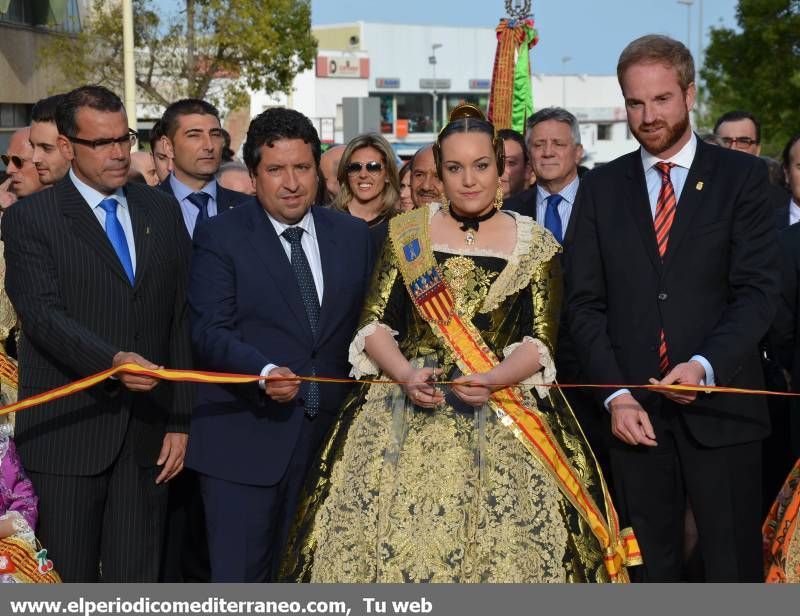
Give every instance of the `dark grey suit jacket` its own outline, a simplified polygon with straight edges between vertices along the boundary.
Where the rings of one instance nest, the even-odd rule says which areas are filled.
[[[52,187],[33,195],[9,209],[2,219],[2,236],[5,246],[7,292],[20,317],[23,331],[19,350],[20,398],[25,398],[110,368],[117,351],[134,351],[154,363],[173,368],[191,368],[191,350],[186,294],[189,254],[184,224],[173,199],[148,186],[131,182],[125,188],[132,223],[136,255],[135,283],[132,287],[108,238],[93,212],[68,176]],[[133,431],[136,461],[143,466],[154,466],[166,431],[188,432],[191,409],[191,391],[186,384],[159,383],[151,392],[133,394],[117,381],[109,380],[90,389],[19,413],[16,422],[16,445],[27,470],[66,475],[94,475],[107,469],[117,457],[128,429]]]

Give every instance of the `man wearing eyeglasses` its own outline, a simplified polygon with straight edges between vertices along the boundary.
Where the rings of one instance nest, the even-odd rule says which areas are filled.
[[[760,155],[761,148],[760,141],[760,122],[750,113],[746,111],[731,111],[722,115],[717,121],[714,128],[714,133],[718,136],[724,147],[736,149],[756,156]]]
[[[760,156],[761,150],[761,124],[755,116],[747,111],[736,110],[725,113],[715,123],[714,132],[720,140],[723,147],[734,149],[756,156]],[[788,207],[790,196],[783,186],[771,183],[768,187],[768,200],[773,207],[784,210]],[[789,222],[779,224],[779,228],[785,227]]]
[[[8,178],[0,187],[0,209],[4,210],[17,201],[42,189],[44,185],[40,182],[36,168],[33,163],[33,149],[29,141],[30,129],[25,127],[15,132],[10,139],[6,153],[1,158],[6,167]]]
[[[158,187],[176,197],[180,206],[187,231],[190,237],[194,235],[196,225],[243,202],[250,197],[246,194],[224,188],[217,183],[215,176],[220,166],[224,142],[224,136],[217,109],[206,101],[195,99],[184,99],[171,104],[165,111],[161,120],[161,127],[165,135],[162,139],[168,154],[172,156],[173,172]]]
[[[71,165],[68,175],[48,190],[29,196],[24,207],[13,207],[3,216],[2,231],[7,264],[6,289],[25,327],[19,345],[20,399],[55,388],[114,367],[132,363],[147,369],[192,367],[186,301],[189,248],[182,219],[173,199],[146,185],[127,182],[131,147],[137,135],[128,129],[126,112],[118,96],[101,86],[83,86],[65,95],[57,111],[58,147]],[[161,382],[158,378],[123,371],[85,392],[34,407],[17,416],[16,433],[19,454],[39,496],[39,535],[65,582],[89,582],[101,580],[120,582],[155,582],[158,577],[167,504],[167,483],[182,470],[191,408],[191,391],[186,385]]]

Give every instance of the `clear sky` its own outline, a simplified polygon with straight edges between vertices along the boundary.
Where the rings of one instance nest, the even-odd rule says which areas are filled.
[[[691,36],[690,47],[697,60],[699,29],[699,12],[702,4],[704,41],[711,26],[735,27],[736,0],[682,0],[693,3],[690,8],[676,0],[532,0],[532,10],[540,39],[532,54],[533,71],[540,73],[562,73],[614,74],[618,54],[629,41],[648,32],[665,34],[687,42],[687,13],[691,11]],[[312,0],[312,24],[318,25],[359,21],[479,27],[494,28],[505,14],[505,0]],[[154,0],[166,15],[173,14],[178,4],[175,0]],[[563,57],[571,57],[568,62],[562,63]],[[252,0],[256,2],[266,2],[270,0]]]
[[[691,10],[691,51],[697,56],[699,29],[699,8],[702,3],[704,33],[712,26],[735,27],[736,0],[694,0],[690,9],[676,0],[532,0],[532,11],[540,39],[532,54],[533,71],[540,73],[569,73],[614,74],[618,54],[628,42],[641,35],[649,33],[665,34],[687,42],[687,12]],[[312,0],[312,24],[317,25],[358,21],[374,21],[394,23],[427,24],[494,28],[505,13],[505,0],[400,0],[393,2],[382,0]],[[564,57],[572,57],[567,63],[561,63]]]

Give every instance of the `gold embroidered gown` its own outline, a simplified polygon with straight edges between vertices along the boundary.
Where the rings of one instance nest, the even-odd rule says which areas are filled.
[[[287,581],[342,582],[529,582],[608,581],[599,543],[545,469],[500,421],[488,405],[475,410],[448,393],[444,405],[430,410],[411,405],[398,385],[362,384],[350,395],[306,483],[280,576]],[[510,258],[472,249],[456,253],[445,247],[433,246],[437,262],[455,294],[458,314],[476,324],[490,348],[501,358],[522,342],[537,343],[545,368],[522,385],[528,407],[540,411],[596,502],[603,503],[598,466],[560,390],[539,387],[540,396],[533,392],[536,385],[553,381],[555,373],[551,359],[562,293],[557,242],[530,218],[513,214],[517,222],[517,245]],[[364,338],[380,326],[395,332],[401,352],[415,364],[440,367],[449,378],[456,376],[453,353],[442,345],[414,307],[401,279],[391,242],[387,242],[376,269],[362,315],[360,329],[349,352],[354,376],[379,373],[377,367],[364,352]]]

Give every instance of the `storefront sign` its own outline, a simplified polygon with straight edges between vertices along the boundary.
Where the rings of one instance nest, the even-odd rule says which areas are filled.
[[[400,78],[375,78],[375,84],[377,88],[392,89],[396,89],[400,87]]]
[[[420,89],[427,90],[446,90],[451,88],[451,79],[419,79],[419,85]]]
[[[361,58],[351,55],[340,55],[338,56],[317,56],[316,63],[316,76],[324,78],[369,78],[369,58]]]

